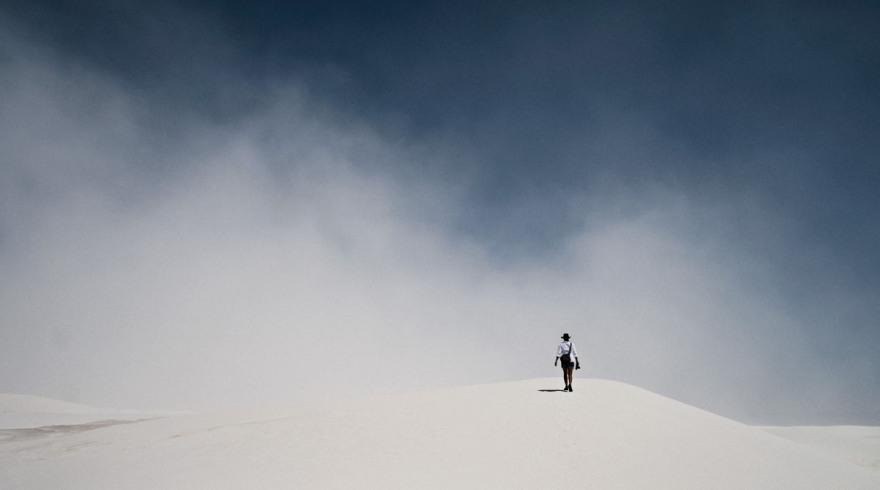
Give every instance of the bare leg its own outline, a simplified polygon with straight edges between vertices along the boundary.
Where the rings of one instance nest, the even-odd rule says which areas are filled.
[[[567,374],[568,382],[567,381],[568,386],[571,386],[573,382],[573,375],[574,367],[570,367],[566,370]]]

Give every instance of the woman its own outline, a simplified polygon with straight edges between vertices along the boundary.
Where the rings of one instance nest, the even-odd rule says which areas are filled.
[[[570,334],[564,333],[561,337],[563,341],[558,345],[556,358],[554,366],[562,359],[562,367],[565,385],[564,391],[573,392],[572,386],[573,374],[573,369],[580,369],[580,367],[575,346],[570,340]]]

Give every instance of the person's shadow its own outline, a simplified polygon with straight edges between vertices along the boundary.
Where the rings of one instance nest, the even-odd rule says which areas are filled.
[[[566,390],[560,389],[540,389],[536,391],[543,392],[563,392]]]

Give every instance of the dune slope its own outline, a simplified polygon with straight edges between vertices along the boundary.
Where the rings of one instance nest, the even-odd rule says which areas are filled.
[[[301,488],[318,489],[383,488],[440,488],[759,489],[880,489],[880,474],[782,438],[626,384],[601,380],[578,380],[575,393],[547,392],[539,390],[559,388],[555,378],[515,382],[427,391],[300,408],[273,413],[186,415],[48,434],[24,434],[0,442],[0,479],[6,488],[36,489],[231,488]]]
[[[88,424],[110,420],[129,420],[149,417],[147,415],[133,411],[102,408],[36,396],[17,394],[0,394],[0,430],[32,428],[42,426]]]
[[[864,426],[792,426],[790,427],[764,427],[764,430],[797,443],[811,447],[852,463],[880,472],[880,427]]]

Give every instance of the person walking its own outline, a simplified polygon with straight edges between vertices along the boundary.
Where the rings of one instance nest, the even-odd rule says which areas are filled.
[[[556,366],[561,359],[565,387],[563,391],[572,392],[573,371],[580,368],[577,352],[574,344],[570,340],[570,334],[564,333],[561,337],[563,341],[558,345],[554,366]]]

